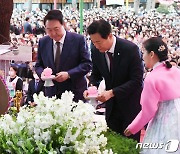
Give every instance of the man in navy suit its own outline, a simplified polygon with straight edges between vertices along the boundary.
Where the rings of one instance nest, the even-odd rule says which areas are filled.
[[[37,96],[42,90],[44,93],[44,82],[42,80],[41,81],[34,70],[33,75],[34,79],[32,79],[29,83],[28,89],[27,96],[26,104],[33,106],[36,105],[37,102],[34,102],[34,100],[33,96],[36,92]]]
[[[62,93],[66,91],[66,90],[71,91],[75,94],[74,100],[76,101],[80,100],[84,100],[83,93],[87,88],[87,84],[85,76],[92,68],[92,64],[89,51],[85,40],[83,36],[78,34],[65,31],[62,12],[58,10],[50,10],[44,19],[45,28],[48,35],[44,37],[39,41],[38,52],[38,56],[37,61],[35,66],[37,74],[41,76],[44,69],[47,67],[51,68],[53,72],[53,75],[57,75],[54,79],[54,86],[47,89],[50,90],[46,94],[50,96],[56,95],[59,99]]]
[[[26,19],[26,21],[23,26],[24,30],[25,35],[26,33],[30,34],[33,33],[32,28],[30,22],[30,18],[28,17],[26,17],[25,21]]]
[[[98,86],[100,82],[104,77],[105,82],[106,90],[98,95],[97,99],[101,102],[105,102],[106,110],[105,116],[108,127],[124,136],[124,130],[131,122],[136,116],[140,110],[140,97],[142,89],[143,70],[142,59],[141,54],[138,47],[133,43],[129,41],[121,39],[112,35],[111,30],[111,25],[105,20],[101,19],[93,22],[88,28],[87,31],[90,36],[91,40],[93,44],[91,50],[93,66],[92,73],[89,78],[90,84]],[[140,133],[130,137],[135,139],[139,141]],[[88,95],[87,89],[84,93],[84,97],[87,99]]]

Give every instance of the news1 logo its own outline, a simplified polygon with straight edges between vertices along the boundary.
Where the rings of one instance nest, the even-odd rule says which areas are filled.
[[[171,152],[176,152],[178,150],[179,146],[179,141],[174,139],[175,140],[168,140],[165,146],[165,151],[168,152],[173,153]]]
[[[136,148],[137,150],[137,148],[144,149],[163,149],[168,153],[172,153],[177,151],[180,146],[179,141],[175,139],[170,139],[172,140],[169,140],[165,143],[137,143]]]

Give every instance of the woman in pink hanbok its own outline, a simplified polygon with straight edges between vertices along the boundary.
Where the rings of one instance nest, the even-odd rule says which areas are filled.
[[[157,37],[153,37],[143,42],[143,48],[144,52],[143,57],[145,64],[147,68],[152,68],[153,70],[149,73],[145,79],[144,83],[144,87],[141,96],[141,101],[140,101],[142,108],[140,112],[124,132],[126,136],[138,133],[148,122],[148,127],[147,127],[145,136],[142,144],[141,145],[141,154],[165,154],[168,152],[175,152],[172,154],[180,154],[180,142],[179,144],[180,138],[180,69],[177,68],[171,65],[169,61],[167,61],[168,57],[168,50],[167,45],[163,42],[161,38]]]

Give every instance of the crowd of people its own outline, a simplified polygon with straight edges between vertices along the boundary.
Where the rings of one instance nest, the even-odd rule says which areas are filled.
[[[167,44],[169,50],[168,57],[172,64],[178,67],[180,66],[180,38],[179,33],[180,27],[179,16],[174,16],[174,14],[164,15],[166,14],[161,14],[155,11],[149,12],[142,11],[141,14],[137,15],[130,11],[127,12],[120,8],[112,9],[114,8],[107,8],[103,9],[99,8],[95,8],[88,10],[84,10],[83,29],[84,30],[83,34],[88,44],[89,50],[91,43],[90,37],[87,32],[87,27],[94,21],[92,20],[104,19],[110,23],[112,30],[112,34],[120,38],[128,40],[136,44],[140,49],[143,53],[142,46],[142,42],[151,37],[156,36],[162,37]],[[29,79],[33,78],[32,70],[37,59],[38,43],[39,39],[46,35],[45,27],[43,19],[47,13],[46,9],[41,11],[41,10],[37,8],[36,11],[28,12],[22,10],[18,10],[14,9],[11,21],[10,31],[11,39],[14,44],[21,45],[27,45],[32,47],[32,61],[24,63],[19,62],[15,62],[14,66],[15,65],[19,68],[17,73],[20,77],[24,78]],[[62,12],[64,16],[64,26],[66,31],[70,32],[79,33],[80,31],[80,18],[78,10],[73,10],[64,9]],[[144,68],[144,79],[150,70]]]
[[[165,121],[169,117],[162,119],[161,115],[167,113],[167,108],[171,107],[176,115],[180,115],[178,106],[180,93],[176,91],[180,86],[177,79],[180,77],[180,37],[179,33],[180,29],[180,23],[179,16],[166,15],[160,14],[154,11],[148,13],[146,12],[136,15],[132,12],[127,12],[123,11],[119,8],[112,10],[113,8],[95,9],[84,11],[83,33],[84,37],[78,34],[80,31],[80,25],[79,12],[65,9],[61,11],[57,10],[45,11],[38,10],[34,12],[28,13],[21,10],[15,10],[12,17],[10,30],[12,42],[18,45],[28,45],[32,47],[33,59],[27,66],[30,73],[24,77],[33,79],[28,83],[29,88],[26,88],[27,97],[25,102],[31,106],[37,105],[33,101],[32,94],[44,91],[46,96],[56,96],[60,98],[62,93],[66,90],[72,91],[75,95],[75,101],[81,100],[85,101],[88,97],[88,93],[87,89],[88,83],[98,87],[101,81],[104,80],[105,88],[96,98],[99,102],[105,103],[106,110],[105,115],[108,127],[122,135],[132,138],[139,141],[140,137],[140,130],[151,120],[146,138],[149,143],[153,142],[157,143],[161,141],[162,136],[166,135],[165,139],[168,140],[170,136],[168,131],[157,134],[153,138],[148,135],[154,133],[154,127],[158,128],[165,125]],[[14,63],[10,66],[9,76],[6,81],[8,86],[11,83],[15,90],[23,90],[23,77],[18,71]],[[43,81],[39,80],[44,77],[44,69],[48,67],[51,68],[54,82],[54,86],[50,87],[43,87]],[[179,125],[179,116],[172,116],[175,121],[174,125]],[[174,137],[179,139],[178,129],[174,129]],[[171,92],[169,94],[163,90],[168,88]],[[152,95],[151,100],[147,98],[150,93]],[[162,78],[158,73],[163,74]],[[155,151],[148,151],[154,153]]]
[[[153,11],[148,13],[146,12],[139,14],[141,15],[136,15],[132,12],[128,11],[128,12],[123,11],[120,7],[112,10],[112,8],[101,9],[95,8],[93,9],[84,11],[84,17],[83,21],[84,35],[89,43],[90,41],[89,37],[87,33],[87,28],[93,20],[100,19],[102,18],[108,21],[112,26],[112,33],[117,36],[131,41],[138,45],[141,49],[142,42],[148,38],[154,36],[158,36],[162,37],[167,44],[169,49],[169,58],[174,60],[178,66],[180,65],[179,54],[180,56],[179,41],[180,37],[179,34],[180,26],[179,19],[180,17],[173,14],[166,15]],[[42,11],[38,9],[30,13],[28,13],[22,10],[14,10],[11,21],[11,37],[12,41],[21,45],[29,45],[33,47],[33,53],[37,52],[37,46],[39,39],[45,35],[45,29],[43,19],[48,11]],[[65,24],[65,28],[67,31],[79,33],[80,31],[80,19],[79,12],[65,9],[66,10],[62,10],[64,17]],[[28,24],[30,28],[31,26],[30,31],[26,31]],[[36,59],[35,55],[34,53],[33,61]]]

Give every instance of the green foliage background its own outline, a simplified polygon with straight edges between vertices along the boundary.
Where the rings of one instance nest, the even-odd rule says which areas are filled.
[[[136,149],[136,144],[138,143],[134,140],[133,139],[129,139],[118,134],[110,130],[106,132],[105,135],[107,137],[108,141],[107,147],[108,149],[112,149],[114,153],[121,154],[139,154],[140,150],[141,149]]]
[[[157,12],[167,14],[169,14],[168,6],[160,4],[158,8],[157,7]]]

